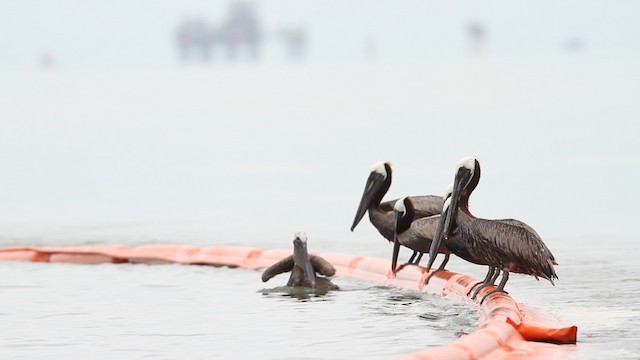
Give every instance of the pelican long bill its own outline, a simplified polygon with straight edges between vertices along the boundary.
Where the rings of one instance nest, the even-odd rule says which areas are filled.
[[[401,214],[399,212],[395,212],[396,218],[396,227],[394,230],[394,243],[392,259],[391,268],[393,274],[397,273],[396,272],[398,256],[399,256],[400,243],[398,239],[398,235],[397,231],[398,227],[398,224],[401,218]]]
[[[373,197],[377,196],[378,191],[383,184],[386,178],[386,174],[374,171],[372,171],[367,181],[358,207],[351,228],[352,232],[364,216],[371,202]]]
[[[303,269],[311,286],[315,288],[315,274],[314,269],[311,263],[308,253],[306,241],[304,241],[298,237],[294,241],[294,261],[296,265]]]
[[[444,203],[442,213],[440,217],[436,233],[432,241],[429,252],[429,259],[426,267],[428,271],[432,266],[438,254],[438,250],[441,244],[444,239],[444,234],[445,224],[447,216],[450,212],[449,207],[451,199],[447,198]]]

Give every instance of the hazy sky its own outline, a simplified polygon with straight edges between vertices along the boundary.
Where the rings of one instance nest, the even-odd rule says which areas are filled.
[[[429,58],[466,55],[468,51],[466,28],[471,20],[484,24],[488,35],[486,53],[504,56],[556,55],[565,52],[567,42],[577,40],[584,44],[583,51],[593,55],[640,56],[640,23],[636,20],[640,10],[640,3],[631,0],[610,2],[598,1],[465,1],[453,3],[437,1],[305,1],[255,1],[268,39],[264,53],[269,61],[282,61],[282,50],[269,34],[282,26],[304,25],[310,33],[310,60],[317,61],[363,60],[366,39],[375,38],[379,59]],[[70,68],[165,66],[176,62],[176,53],[173,44],[173,33],[179,21],[186,16],[199,16],[217,23],[223,18],[228,1],[189,0],[185,1],[118,0],[109,2],[93,0],[64,0],[52,2],[32,0],[0,2],[0,71],[32,69],[37,66],[39,57],[44,51],[52,51],[61,67]]]
[[[640,200],[636,185],[640,179],[639,70],[637,62],[570,57],[557,59],[467,60],[384,65],[226,66],[214,69],[188,68],[169,71],[125,71],[2,75],[0,91],[0,203],[0,218],[5,222],[31,222],[82,224],[185,219],[204,219],[221,234],[272,233],[300,228],[317,233],[347,234],[371,164],[383,160],[393,161],[396,171],[389,195],[440,194],[453,178],[455,161],[465,156],[478,156],[483,167],[482,178],[471,204],[477,215],[486,218],[517,218],[528,222],[545,235],[636,234],[636,205]]]
[[[292,233],[295,228],[326,236],[346,236],[372,162],[391,159],[396,170],[389,198],[412,194],[440,194],[452,179],[455,162],[463,156],[478,156],[483,167],[482,180],[471,202],[476,215],[487,218],[517,218],[531,224],[544,236],[635,235],[640,176],[640,103],[640,46],[637,2],[541,1],[515,5],[506,1],[482,3],[402,2],[328,2],[270,1],[258,3],[267,30],[290,24],[306,24],[311,34],[311,61],[291,67],[283,66],[277,45],[269,45],[267,64],[230,64],[178,67],[170,35],[183,15],[198,14],[219,20],[227,3],[204,1],[110,1],[4,2],[0,17],[0,229],[1,234],[35,229],[31,224],[95,224],[192,221],[183,228],[206,227],[205,232],[229,239],[253,235]],[[464,29],[471,18],[485,22],[490,37],[484,56],[469,56]],[[37,68],[37,58],[42,49],[53,49],[59,65],[51,72]],[[363,40],[372,34],[378,39],[379,61],[364,62]],[[582,53],[567,53],[564,43],[576,37],[586,44]],[[352,236],[373,236],[372,226],[366,226]]]

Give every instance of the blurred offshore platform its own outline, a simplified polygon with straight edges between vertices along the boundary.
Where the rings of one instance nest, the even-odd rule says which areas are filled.
[[[292,60],[298,60],[304,58],[306,54],[308,38],[307,30],[301,26],[282,27],[272,31],[265,31],[262,22],[255,5],[247,2],[233,2],[228,5],[226,12],[219,22],[212,22],[200,16],[186,18],[181,21],[175,33],[175,41],[182,60],[186,61],[190,60],[209,61],[217,57],[217,52],[222,52],[225,58],[231,60],[243,58],[258,60],[266,40],[274,40],[283,43],[286,57]]]

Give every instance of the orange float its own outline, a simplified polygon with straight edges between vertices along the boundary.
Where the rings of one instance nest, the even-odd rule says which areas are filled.
[[[399,358],[416,360],[437,359],[467,360],[489,358],[493,359],[552,358],[564,357],[565,352],[556,344],[575,344],[577,339],[577,326],[563,327],[544,317],[533,309],[517,304],[509,295],[502,293],[493,293],[482,304],[478,304],[481,315],[479,327],[476,331],[462,336],[449,344],[425,349]],[[220,246],[204,248],[180,245],[151,245],[132,248],[119,245],[95,245],[72,247],[17,247],[0,249],[0,260],[11,261],[57,262],[91,264],[132,262],[137,263],[175,263],[238,267],[253,269],[265,268],[291,254],[291,249],[262,250],[257,248]],[[425,286],[424,281],[429,274],[423,267],[409,266],[399,271],[396,277],[391,277],[390,260],[335,253],[317,253],[336,267],[336,276],[348,277],[379,284],[441,295],[449,298],[474,302],[466,294],[477,280],[469,276],[445,271],[436,273]],[[488,287],[482,290],[478,299],[482,298],[481,294],[492,289]]]

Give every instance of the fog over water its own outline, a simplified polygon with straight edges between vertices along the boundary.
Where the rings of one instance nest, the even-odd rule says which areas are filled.
[[[310,249],[390,258],[391,248],[365,218],[352,234],[349,229],[372,163],[384,160],[393,162],[393,182],[386,198],[423,194],[441,194],[453,178],[456,162],[465,155],[479,158],[483,175],[469,205],[476,216],[489,219],[516,218],[533,226],[559,260],[557,286],[514,275],[506,287],[518,301],[544,309],[567,325],[579,325],[579,345],[565,348],[576,359],[638,359],[638,274],[637,185],[640,181],[640,28],[636,2],[572,2],[517,5],[503,1],[457,7],[429,1],[396,3],[263,1],[257,6],[266,39],[259,59],[181,61],[173,40],[176,28],[183,17],[198,14],[214,22],[223,20],[227,2],[116,2],[108,7],[100,3],[65,0],[55,5],[29,1],[0,5],[0,98],[0,246],[175,243],[200,246],[237,245],[264,248],[290,248],[293,231],[303,228],[309,235]],[[302,302],[278,291],[286,276],[261,284],[258,272],[236,269],[178,266],[106,265],[95,266],[1,263],[0,318],[5,325],[0,354],[12,358],[64,356],[100,349],[101,357],[234,358],[241,350],[262,358],[336,358],[336,353],[355,358],[385,358],[452,341],[461,332],[473,330],[477,323],[476,308],[434,297],[337,278],[342,290]],[[298,24],[308,35],[306,56],[292,62],[273,34],[277,28]],[[486,269],[453,259],[449,269],[482,278]],[[482,29],[469,36],[470,23]],[[244,340],[249,338],[255,346],[247,351]]]
[[[455,161],[464,156],[477,156],[483,167],[482,181],[472,199],[474,212],[485,218],[515,217],[533,225],[544,236],[636,235],[634,207],[640,196],[631,184],[640,180],[639,118],[639,92],[640,27],[631,14],[637,13],[638,3],[625,1],[604,5],[596,1],[513,4],[505,1],[460,6],[419,1],[368,3],[356,0],[336,3],[283,1],[250,2],[262,39],[260,57],[252,61],[242,52],[234,61],[215,56],[225,48],[215,48],[211,62],[180,58],[175,35],[181,21],[197,16],[214,28],[233,18],[233,3],[222,1],[161,2],[153,7],[143,0],[111,3],[66,0],[55,5],[28,1],[3,6],[0,17],[0,43],[9,51],[0,58],[0,167],[4,175],[0,180],[0,224],[36,226],[125,224],[131,228],[142,222],[166,228],[168,223],[190,223],[185,228],[215,225],[211,231],[238,238],[302,227],[313,233],[342,234],[350,219],[372,162],[392,160],[396,172],[389,196],[441,193],[452,178]],[[288,60],[276,30],[298,26],[306,36],[306,57]]]
[[[301,228],[317,236],[346,234],[371,164],[383,160],[392,160],[395,172],[389,198],[412,194],[440,194],[452,180],[456,161],[465,156],[477,156],[483,168],[481,182],[472,198],[473,211],[483,218],[518,218],[532,225],[543,237],[597,235],[635,235],[635,205],[640,199],[631,184],[640,179],[638,141],[638,68],[635,62],[593,58],[528,59],[486,59],[374,65],[227,66],[223,68],[195,68],[166,71],[60,72],[2,75],[2,133],[1,222],[10,227],[20,223],[52,225],[94,225],[119,223],[134,228],[137,222],[199,222],[210,228],[207,237],[220,233],[231,240]]]

